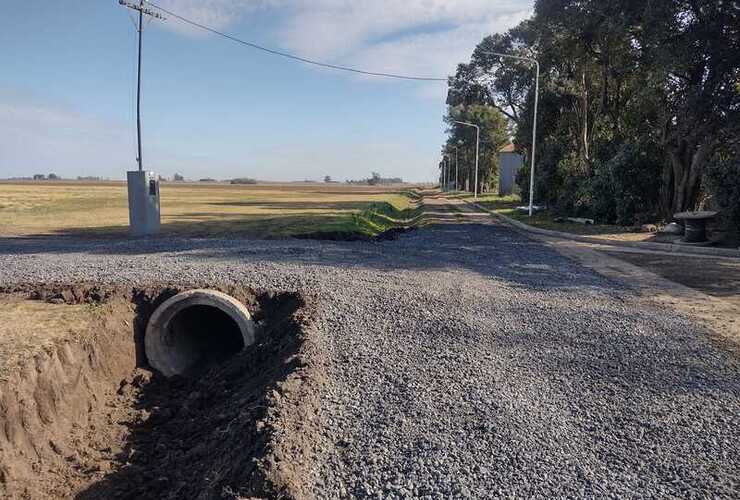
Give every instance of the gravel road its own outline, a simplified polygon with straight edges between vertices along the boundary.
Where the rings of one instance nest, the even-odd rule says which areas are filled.
[[[315,463],[314,491],[317,497],[439,498],[464,497],[736,497],[740,496],[740,376],[736,359],[712,343],[701,329],[673,313],[646,305],[624,286],[605,279],[505,227],[496,224],[460,223],[465,216],[447,217],[451,223],[403,234],[398,241],[380,242],[162,240],[151,242],[88,242],[65,240],[0,241],[0,283],[91,281],[140,284],[155,282],[236,282],[250,287],[306,290],[321,297],[319,328],[330,360],[328,391],[323,400],[324,445]]]

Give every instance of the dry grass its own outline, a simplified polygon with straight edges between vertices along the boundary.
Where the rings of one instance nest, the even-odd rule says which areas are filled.
[[[2,296],[0,300],[0,380],[4,380],[22,363],[36,354],[51,349],[59,340],[67,340],[89,329],[94,317],[92,305],[59,305],[12,296]]]
[[[339,232],[372,234],[403,218],[411,207],[411,200],[398,188],[382,188],[328,184],[278,184],[234,185],[210,183],[163,183],[161,187],[161,206],[163,234],[201,237],[237,235],[251,237],[282,237],[310,233]],[[120,236],[126,232],[128,224],[127,191],[124,182],[0,182],[0,236],[18,236],[60,234],[91,236]],[[382,222],[368,214],[382,213]]]

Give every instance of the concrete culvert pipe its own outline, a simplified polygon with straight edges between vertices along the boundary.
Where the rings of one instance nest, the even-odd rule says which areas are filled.
[[[145,351],[150,365],[168,377],[178,374],[185,374],[224,361],[254,342],[255,328],[249,312],[244,305],[229,295],[214,290],[198,289],[180,293],[161,304],[150,318],[145,334]]]

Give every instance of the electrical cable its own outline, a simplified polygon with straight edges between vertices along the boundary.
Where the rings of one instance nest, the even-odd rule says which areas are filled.
[[[308,64],[330,69],[348,72],[370,76],[417,81],[432,81],[447,82],[448,78],[428,77],[423,77],[397,74],[371,71],[317,61],[305,58],[292,54],[268,48],[258,44],[240,39],[236,37],[220,31],[184,17],[166,9],[152,2],[145,2],[149,5],[185,23],[228,39],[237,43],[271,54]]]

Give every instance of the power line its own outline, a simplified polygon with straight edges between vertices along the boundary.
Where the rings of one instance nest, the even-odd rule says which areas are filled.
[[[268,48],[252,42],[246,41],[184,17],[178,14],[168,10],[152,2],[145,2],[153,7],[185,23],[228,39],[235,42],[270,54],[279,56],[308,64],[325,68],[365,75],[406,80],[421,81],[434,81],[447,82],[448,78],[428,77],[422,77],[370,71],[312,60],[288,53]]]

